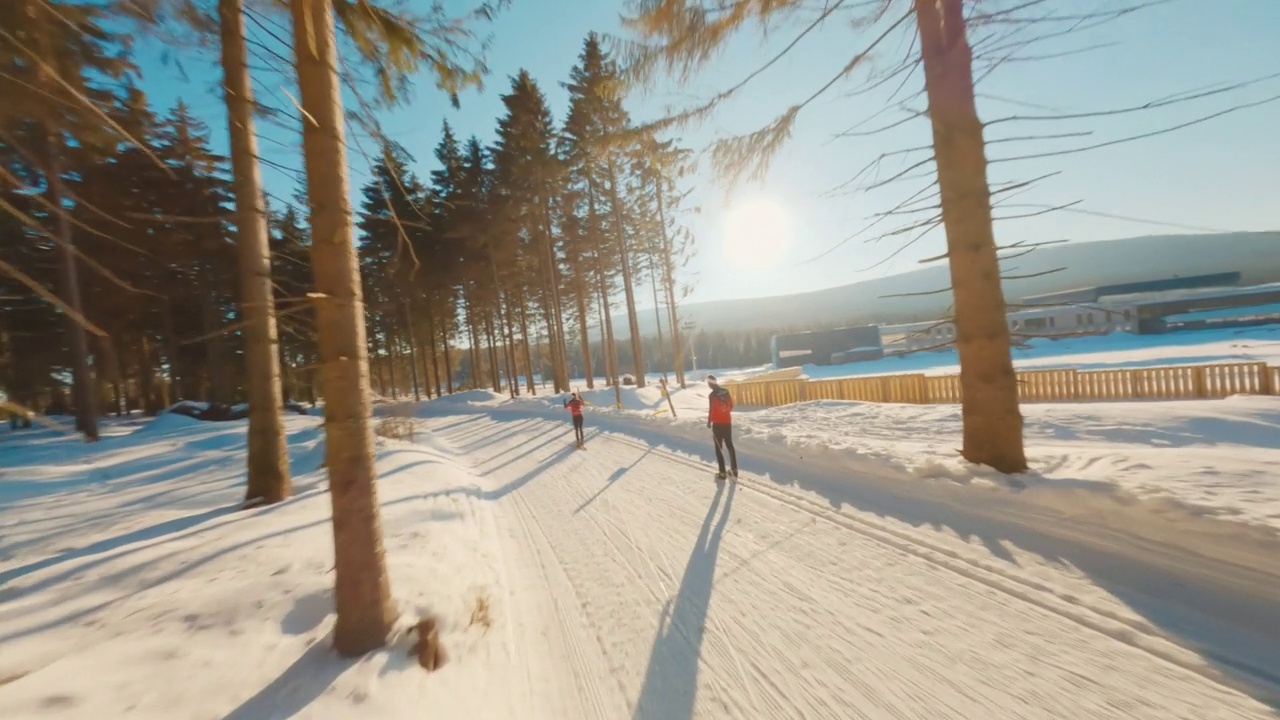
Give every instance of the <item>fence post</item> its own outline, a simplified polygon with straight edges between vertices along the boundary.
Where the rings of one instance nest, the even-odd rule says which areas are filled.
[[[1207,384],[1205,368],[1202,366],[1195,366],[1193,370],[1194,396],[1199,399],[1203,399],[1207,397]]]
[[[1259,380],[1258,384],[1259,390],[1259,394],[1265,395],[1269,395],[1273,394],[1273,390],[1271,380],[1271,374],[1269,366],[1263,362],[1256,365],[1259,376]]]

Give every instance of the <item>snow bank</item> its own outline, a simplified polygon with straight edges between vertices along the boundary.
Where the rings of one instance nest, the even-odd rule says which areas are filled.
[[[137,432],[152,433],[171,432],[202,424],[201,420],[191,416],[172,412],[163,412],[137,430]]]
[[[1024,404],[1024,432],[1032,473],[1012,479],[970,464],[959,457],[963,425],[957,405],[924,406],[822,401],[737,414],[736,428],[748,453],[752,442],[768,442],[789,447],[831,451],[909,478],[942,478],[956,481],[1034,487],[1051,487],[1107,493],[1122,490],[1141,498],[1175,500],[1201,513],[1280,528],[1280,478],[1273,469],[1280,466],[1280,398],[1251,396],[1212,401],[1087,404]]]
[[[0,718],[220,718],[240,720],[281,717],[508,717],[518,713],[494,681],[516,672],[486,639],[488,619],[506,611],[497,527],[486,504],[467,491],[476,479],[435,449],[380,441],[378,464],[384,545],[402,627],[388,648],[354,661],[339,660],[330,650],[333,617],[330,507],[318,461],[323,446],[318,418],[286,416],[296,495],[284,504],[237,512],[244,488],[245,422],[195,423],[165,435],[141,433],[88,446],[71,438],[51,446],[6,446],[0,488],[38,481],[38,490],[0,502],[0,688]],[[438,672],[428,677],[407,652],[413,640],[404,631],[411,621],[428,614],[437,616],[448,661]]]

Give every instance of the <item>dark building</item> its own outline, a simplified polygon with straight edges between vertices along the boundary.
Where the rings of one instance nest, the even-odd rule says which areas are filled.
[[[1242,327],[1272,324],[1280,321],[1280,289],[1273,285],[1250,290],[1187,298],[1140,302],[1136,304],[1137,322],[1137,334],[1159,334],[1177,331]]]
[[[799,367],[806,364],[823,365],[834,365],[861,361],[876,360],[885,356],[879,326],[867,325],[827,330],[772,336],[771,341],[772,358],[775,368]]]
[[[1237,271],[1193,276],[1164,278],[1160,279],[1088,287],[1033,296],[1023,297],[1023,304],[1031,305],[1094,304],[1108,297],[1139,294],[1238,286],[1243,275]]]

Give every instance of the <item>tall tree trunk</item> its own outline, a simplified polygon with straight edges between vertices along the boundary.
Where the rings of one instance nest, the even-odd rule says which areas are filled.
[[[136,365],[141,409],[144,415],[151,416],[156,415],[155,384],[154,367],[148,338],[144,335],[141,339]]]
[[[497,340],[495,336],[494,323],[492,314],[488,314],[484,319],[487,338],[489,361],[489,369],[494,392],[499,393],[503,391],[500,374],[500,369],[497,354]]]
[[[206,368],[208,376],[208,400],[219,403],[229,403],[230,401],[224,362],[222,327],[222,322],[218,315],[217,305],[213,296],[207,293],[201,293],[202,322]]]
[[[412,387],[415,402],[420,402],[421,398],[414,333],[413,315],[410,302],[406,300],[403,305],[404,307],[408,337],[409,363],[411,375]]]
[[[289,497],[291,482],[282,417],[283,403],[267,221],[257,157],[257,141],[254,127],[252,88],[248,71],[242,0],[218,0],[225,102],[227,106],[236,212],[238,266],[241,284],[241,312],[246,324],[243,331],[249,414],[246,503],[260,501],[271,504]]]
[[[62,138],[56,131],[46,130],[47,151],[46,164],[47,196],[51,207],[58,210],[54,215],[61,269],[61,281],[64,301],[71,310],[83,316],[77,265],[70,225],[63,203],[63,181],[61,175]],[[86,441],[93,442],[99,440],[97,398],[89,367],[87,339],[85,329],[78,320],[66,315],[66,326],[72,357],[72,399],[75,409],[76,427],[84,436]]]
[[[399,386],[396,377],[396,370],[398,338],[392,330],[393,326],[393,322],[388,322],[385,338],[387,354],[388,373],[392,400],[397,400],[399,396],[398,390]]]
[[[587,298],[589,292],[581,265],[582,259],[580,258],[574,269],[575,285],[575,295],[578,318],[578,327],[586,386],[588,390],[594,389],[594,371],[590,346],[589,327],[589,318]]]
[[[427,356],[429,381],[433,385],[436,397],[443,397],[440,375],[437,361],[438,357],[437,336],[437,331],[434,314],[430,308],[428,299],[428,306],[425,313],[427,326],[426,330],[429,344],[429,352]]]
[[[125,411],[127,389],[122,374],[117,347],[118,343],[115,337],[98,337],[99,352],[95,357],[95,369],[102,368],[104,372],[96,373],[100,378],[104,374],[109,376],[109,385],[111,392],[112,402],[115,416],[120,417]]]
[[[1009,332],[994,235],[982,124],[977,115],[972,74],[972,51],[967,42],[962,0],[915,0],[933,139],[955,310],[956,345],[959,358],[963,427],[963,457],[1010,474],[1027,470],[1015,372],[1011,360]]]
[[[509,390],[512,397],[518,396],[520,392],[520,384],[518,349],[515,336],[515,324],[514,313],[511,308],[510,297],[508,293],[502,304],[503,313],[501,319],[505,329],[505,344],[508,381]]]
[[[163,309],[163,323],[169,361],[169,388],[163,392],[163,407],[168,408],[175,402],[184,398],[185,373],[180,369],[182,365],[176,331],[173,319],[170,299],[165,298]]]
[[[557,353],[557,345],[554,327],[555,323],[554,316],[555,311],[546,293],[542,295],[543,321],[547,329],[547,355],[550,362],[554,392],[559,393],[563,391],[559,382],[560,371],[558,365],[560,360]],[[542,386],[546,388],[547,378],[540,358],[539,369],[543,379]],[[536,330],[536,335],[539,339],[542,331]],[[535,347],[541,342],[535,341]]]
[[[606,309],[603,297],[598,294],[595,299],[597,304],[597,311],[601,317],[601,321],[599,325],[600,356],[601,372],[605,380],[606,387],[612,387],[613,384],[612,379],[611,366],[609,360],[609,339],[606,330],[606,325],[603,319]]]
[[[613,156],[608,159],[609,189],[614,220],[617,245],[623,278],[624,292],[630,329],[630,339],[636,387],[645,387],[645,368],[638,317],[636,307],[633,276],[630,259],[630,252],[626,238],[624,217],[618,185],[619,181]]]
[[[454,391],[453,382],[453,374],[452,359],[450,347],[451,338],[450,334],[451,323],[445,322],[442,327],[442,349],[444,368],[444,386],[447,393],[451,395]]]
[[[605,346],[606,370],[609,384],[615,389],[615,406],[621,409],[622,403],[616,342],[613,331],[611,304],[609,300],[608,286],[604,271],[602,258],[595,249],[595,257],[603,320],[603,324],[605,335]]]
[[[277,341],[277,362],[280,369],[280,384],[282,395],[282,402],[287,403],[299,400],[297,384],[297,372],[294,362],[294,358],[291,358],[283,343]]]
[[[364,305],[354,242],[348,183],[344,122],[337,71],[338,63],[333,10],[330,0],[293,0],[291,7],[294,51],[303,116],[303,144],[312,233],[311,259],[316,292],[317,324],[325,400],[325,459],[329,477],[334,531],[336,620],[333,645],[342,656],[359,655],[384,645],[396,618],[385,561],[376,489]]]
[[[569,391],[567,348],[564,337],[563,310],[560,297],[560,278],[559,265],[554,246],[554,239],[549,200],[541,203],[543,232],[545,240],[548,267],[547,270],[552,314],[548,319],[548,342],[550,350],[554,388],[557,393]]]
[[[477,343],[476,320],[472,298],[472,294],[469,290],[465,296],[465,315],[468,333],[468,356],[470,367],[468,378],[470,386],[474,389],[479,389],[481,384],[479,379],[482,375],[482,369],[480,365],[480,354]]]
[[[431,352],[428,340],[418,340],[417,351],[420,366],[419,370],[424,393],[428,399],[434,397],[431,390],[432,384]],[[419,326],[419,337],[429,334],[423,332]]]
[[[376,327],[369,337],[369,350],[371,358],[371,367],[373,379],[377,381],[377,393],[379,397],[385,397],[387,394],[387,386],[385,378],[385,363],[381,357],[381,350],[382,346],[378,341],[378,336]]]
[[[517,306],[523,351],[527,391],[535,397],[537,393],[534,377],[533,364],[526,307],[526,299],[521,289],[517,288]]]
[[[673,368],[677,382],[682,389],[686,388],[684,370],[683,355],[675,293],[673,247],[665,218],[664,196],[660,179],[655,177],[655,192],[658,216],[661,231],[662,251],[662,267],[664,291],[667,301],[667,311],[672,350]]]
[[[659,299],[659,275],[655,257],[651,254],[650,258],[651,266],[651,283],[653,294],[654,308],[657,337],[657,346],[660,367],[665,388],[667,376],[666,352],[662,327],[661,306]]]

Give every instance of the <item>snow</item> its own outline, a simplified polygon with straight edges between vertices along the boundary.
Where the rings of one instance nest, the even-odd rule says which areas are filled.
[[[1099,336],[1077,336],[1058,339],[1036,338],[1028,343],[1029,347],[1012,349],[1015,367],[1019,369],[1072,368],[1082,370],[1132,368],[1231,362],[1264,362],[1280,365],[1280,324],[1247,328],[1202,330],[1143,336],[1120,332]],[[810,378],[832,378],[887,374],[923,373],[931,375],[950,375],[959,373],[958,359],[953,347],[938,352],[920,352],[902,356],[891,356],[878,360],[834,366],[804,366],[804,374]]]
[[[657,388],[626,388],[622,411],[612,410],[612,390],[590,393],[587,450],[575,450],[559,395],[511,400],[489,391],[470,391],[432,402],[378,406],[376,418],[410,418],[417,430],[412,440],[378,440],[379,497],[388,567],[402,621],[387,648],[352,661],[332,655],[332,544],[320,417],[285,415],[295,495],[285,503],[241,512],[246,423],[203,423],[178,416],[106,422],[103,441],[87,446],[62,431],[43,428],[0,435],[0,718],[525,718],[529,720],[748,718],[1266,718],[1280,708],[1280,597],[1275,480],[1280,406],[1273,397],[1185,403],[1027,406],[1028,445],[1038,471],[1020,487],[956,461],[957,409],[825,402],[737,414],[735,429],[743,475],[740,483],[713,483],[704,384],[673,393],[674,419]],[[429,675],[410,658],[408,626],[427,614],[439,619],[447,664]]]

